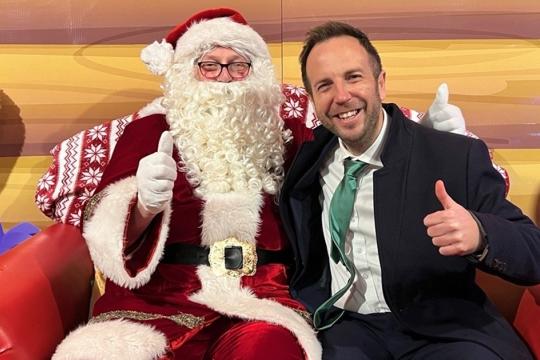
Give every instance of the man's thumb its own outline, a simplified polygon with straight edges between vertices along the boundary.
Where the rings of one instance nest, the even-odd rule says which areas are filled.
[[[439,110],[448,104],[449,96],[449,92],[448,87],[446,83],[442,83],[438,88],[436,94],[432,107],[436,107],[436,110]]]
[[[173,148],[173,140],[172,136],[169,131],[164,131],[161,136],[159,142],[157,151],[160,152],[168,154],[170,156],[172,156]]]
[[[455,203],[454,201],[446,191],[444,183],[442,180],[437,180],[435,184],[435,194],[437,198],[445,210],[451,208]]]

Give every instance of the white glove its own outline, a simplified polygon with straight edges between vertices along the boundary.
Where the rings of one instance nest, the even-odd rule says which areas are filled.
[[[459,107],[448,103],[449,93],[447,83],[442,83],[437,90],[436,97],[422,120],[423,125],[442,131],[447,131],[458,134],[465,135],[466,133],[465,120]]]
[[[163,211],[168,203],[172,198],[174,185],[177,175],[176,163],[172,156],[173,148],[173,139],[169,131],[162,132],[159,142],[157,152],[149,155],[140,160],[137,171],[136,176],[138,195],[138,203],[147,214],[154,215]]]

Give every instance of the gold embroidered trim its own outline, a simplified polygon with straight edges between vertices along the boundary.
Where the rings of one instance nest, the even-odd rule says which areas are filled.
[[[311,314],[307,311],[297,309],[293,309],[296,313],[302,317],[309,325],[313,327],[313,324]]]
[[[204,317],[200,317],[184,313],[180,313],[173,315],[165,315],[128,310],[119,310],[115,311],[112,311],[100,314],[90,319],[89,323],[101,322],[123,318],[140,321],[144,321],[160,319],[166,319],[174,322],[178,325],[184,326],[190,329],[200,326],[204,322]]]
[[[95,208],[105,195],[105,193],[106,192],[102,191],[98,193],[93,195],[87,202],[84,209],[83,216],[83,221],[87,221],[93,216]]]

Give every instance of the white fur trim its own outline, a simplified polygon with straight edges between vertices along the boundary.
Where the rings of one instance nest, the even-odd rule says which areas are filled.
[[[142,49],[140,56],[143,62],[153,74],[158,75],[163,75],[169,69],[172,64],[173,60],[174,50],[171,44],[164,39],[159,43],[156,41]]]
[[[136,117],[138,118],[142,118],[150,115],[157,114],[166,114],[166,109],[163,105],[162,102],[164,98],[162,97],[158,97],[151,102],[146,105],[140,110],[137,113]]]
[[[224,17],[203,21],[193,24],[177,41],[175,49],[164,38],[159,44],[156,40],[151,44],[145,47],[141,52],[141,59],[153,74],[160,75],[165,74],[175,62],[190,60],[194,59],[200,56],[202,52],[209,49],[214,46],[220,46],[232,48],[245,54],[251,59],[257,58],[270,59],[268,47],[262,37],[248,25],[240,24],[229,18]]]
[[[249,26],[238,23],[226,17],[213,19],[199,22],[192,25],[178,40],[175,47],[174,62],[180,61],[185,57],[190,59],[199,55],[201,51],[206,50],[213,46],[220,46],[232,48],[248,54],[251,59],[256,57],[270,59],[270,55],[266,44],[260,35]]]
[[[197,272],[202,284],[201,290],[190,296],[190,300],[202,304],[223,314],[249,320],[259,320],[282,326],[293,333],[306,353],[308,360],[316,360],[321,359],[322,349],[314,331],[311,327],[301,316],[291,309],[269,299],[259,299],[252,293],[250,289],[241,287],[239,278],[215,275],[209,267],[200,265]]]
[[[117,360],[145,360],[156,359],[165,354],[167,345],[167,340],[163,333],[156,330],[151,326],[120,319],[116,320],[87,324],[71,332],[62,342],[57,348],[51,360],[100,360],[104,359]]]
[[[83,234],[86,240],[94,264],[105,276],[118,285],[131,289],[139,287],[147,283],[158,264],[163,252],[168,233],[171,210],[170,203],[163,213],[160,232],[155,251],[147,267],[133,277],[126,271],[123,256],[123,244],[127,221],[130,202],[137,197],[136,176],[131,176],[108,186],[103,190],[105,194],[95,208],[93,216],[84,223]]]
[[[248,241],[254,244],[258,229],[260,220],[259,213],[263,200],[259,192],[244,192],[214,193],[205,195],[205,201],[204,208],[202,212],[202,245],[210,245],[229,237],[235,237],[240,240]]]

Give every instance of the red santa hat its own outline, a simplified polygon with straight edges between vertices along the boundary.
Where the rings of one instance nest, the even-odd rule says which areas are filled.
[[[206,51],[216,46],[221,46],[231,48],[250,58],[261,57],[270,58],[269,52],[265,42],[260,35],[251,28],[243,16],[235,10],[227,8],[217,8],[205,10],[195,14],[188,19],[171,30],[168,34],[160,43],[156,41],[142,50],[141,58],[153,74],[162,75],[176,62],[185,61],[193,61],[199,57]]]

